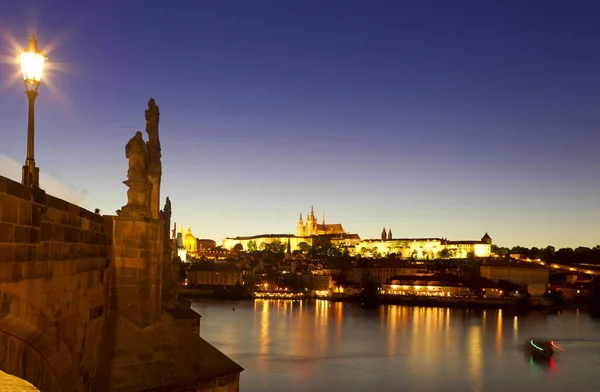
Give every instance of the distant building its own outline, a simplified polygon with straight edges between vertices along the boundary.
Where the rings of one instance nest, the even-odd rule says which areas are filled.
[[[548,284],[549,278],[549,269],[543,266],[533,263],[504,260],[489,260],[479,268],[481,276],[490,280],[496,283],[501,280],[504,280],[513,283],[523,285],[527,285],[531,283],[537,283]]]
[[[370,260],[361,262],[356,266],[351,267],[348,272],[347,279],[352,282],[362,283],[367,279],[371,279],[380,287],[382,287],[386,280],[387,280],[394,276],[403,275],[415,275],[420,274],[425,275],[429,275],[425,269],[410,265],[400,260],[394,260],[380,259],[373,261]]]
[[[203,250],[212,249],[217,247],[216,242],[216,241],[209,239],[197,239],[197,249],[199,250]]]
[[[395,239],[391,238],[391,228],[386,235],[385,227],[379,239],[370,239],[362,240],[356,247],[356,253],[367,256],[371,256],[377,253],[381,255],[395,254],[404,259],[410,259],[423,260],[441,258],[445,252],[448,258],[468,258],[469,256],[486,258],[491,256],[492,239],[487,233],[478,241],[450,241],[444,238],[399,238]]]
[[[469,287],[465,286],[460,279],[453,275],[449,274],[439,274],[426,276],[405,275],[395,276],[385,281],[382,287],[381,293],[387,295],[433,296],[437,296],[448,297],[460,295],[465,295],[469,293]]]
[[[251,260],[249,261],[243,261],[237,264],[241,267],[243,278],[244,283],[250,286],[253,285],[258,285],[262,284],[265,280],[267,271],[262,260]]]
[[[216,286],[233,286],[243,283],[243,278],[242,269],[233,264],[229,264],[205,262],[199,262],[191,265],[188,271],[187,281],[189,286],[203,285]]]

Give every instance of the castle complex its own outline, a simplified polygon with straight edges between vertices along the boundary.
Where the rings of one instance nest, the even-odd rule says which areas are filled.
[[[291,251],[300,250],[306,246],[328,243],[332,245],[345,248],[352,254],[368,257],[393,254],[406,259],[429,260],[439,258],[454,258],[489,257],[491,253],[492,239],[487,233],[479,240],[472,240],[450,241],[445,238],[393,238],[391,227],[383,230],[379,239],[362,239],[356,234],[346,233],[341,224],[326,224],[324,214],[320,225],[315,217],[312,206],[310,212],[306,217],[305,223],[301,213],[297,226],[296,235],[286,234],[273,234],[244,237],[227,238],[223,239],[223,248],[232,249],[236,244],[240,244],[246,251],[250,245],[260,250],[267,244],[278,241],[289,246]]]

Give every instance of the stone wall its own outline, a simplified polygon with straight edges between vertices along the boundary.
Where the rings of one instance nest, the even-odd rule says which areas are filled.
[[[43,190],[29,188],[0,176],[0,369],[30,382],[44,392],[92,391],[166,391],[183,390],[228,392],[239,390],[239,374],[244,369],[198,336],[200,316],[190,309],[190,304],[175,299],[173,284],[177,279],[170,279],[168,291],[163,290],[163,279],[173,275],[176,267],[170,262],[165,244],[165,223],[160,221],[99,215],[47,194]]]
[[[11,355],[0,356],[0,368],[31,382],[43,391],[66,391],[87,389],[85,385],[94,374],[94,347],[97,343],[103,327],[105,308],[104,278],[109,252],[108,238],[102,217],[75,205],[47,194],[42,190],[29,188],[4,177],[0,177],[0,342],[11,346]]]

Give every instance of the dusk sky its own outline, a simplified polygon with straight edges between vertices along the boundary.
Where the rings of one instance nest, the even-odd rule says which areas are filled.
[[[32,32],[51,59],[36,101],[36,162],[41,171],[40,186],[50,193],[110,215],[127,203],[125,144],[138,130],[145,130],[144,110],[151,96],[161,109],[160,134],[163,153],[162,197],[170,196],[176,225],[191,226],[196,236],[220,241],[225,237],[277,233],[295,233],[299,213],[307,214],[312,204],[317,215],[365,238],[379,237],[382,227],[391,228],[395,237],[443,237],[455,240],[479,239],[487,231],[498,246],[593,246],[600,243],[600,1],[356,1],[352,0],[124,1],[20,1],[3,1],[0,9],[3,61],[0,65],[0,173],[19,182],[26,152],[27,102],[15,57]]]

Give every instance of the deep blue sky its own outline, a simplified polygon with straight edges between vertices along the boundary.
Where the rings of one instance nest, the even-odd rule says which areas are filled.
[[[313,204],[317,215],[366,238],[378,237],[382,227],[391,227],[395,237],[446,237],[450,239],[478,239],[487,231],[499,246],[593,246],[600,242],[600,45],[599,1],[355,1],[351,0],[195,1],[22,1],[0,4],[0,26],[6,59],[15,58],[15,43],[25,47],[29,33],[37,33],[41,47],[49,50],[50,67],[36,103],[36,161],[42,172],[85,195],[84,206],[112,213],[126,203],[124,146],[135,131],[145,129],[144,110],[149,97],[154,97],[161,110],[160,134],[163,150],[163,196],[171,196],[176,224],[193,227],[196,236],[218,240],[228,236],[295,232],[299,212],[306,213]],[[25,156],[27,103],[21,83],[14,78],[15,64],[0,63],[0,153],[22,164]],[[20,181],[19,165],[3,165],[0,172]]]

